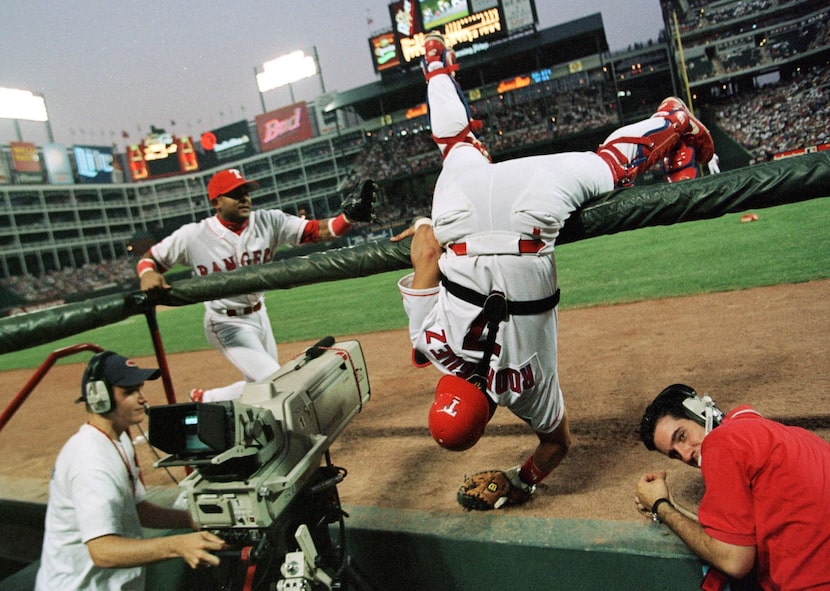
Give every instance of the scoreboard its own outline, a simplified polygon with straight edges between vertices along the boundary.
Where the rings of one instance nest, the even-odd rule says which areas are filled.
[[[370,37],[369,42],[373,65],[376,73],[383,74],[411,68],[418,65],[424,52],[424,38],[427,33],[437,31],[443,34],[448,44],[460,54],[487,50],[490,43],[534,26],[538,21],[534,0],[395,0],[388,5],[391,29]]]
[[[186,173],[198,170],[199,166],[195,149],[191,140],[188,136],[177,137],[163,131],[151,133],[139,144],[134,144],[127,147],[127,157],[132,180],[136,181],[145,180]]]

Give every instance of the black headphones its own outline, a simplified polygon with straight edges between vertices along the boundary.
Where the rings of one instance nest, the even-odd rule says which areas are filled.
[[[705,427],[707,433],[716,426],[719,425],[723,417],[723,413],[715,404],[711,397],[707,395],[699,396],[693,388],[684,384],[675,384],[666,388],[664,391],[675,391],[682,392],[686,397],[682,402],[685,414],[691,419]]]
[[[108,357],[114,354],[112,351],[103,351],[95,354],[90,361],[87,370],[87,381],[84,396],[85,401],[88,405],[93,413],[98,414],[105,414],[111,411],[115,406],[115,401],[112,389],[108,383],[104,381],[102,373],[103,361]]]

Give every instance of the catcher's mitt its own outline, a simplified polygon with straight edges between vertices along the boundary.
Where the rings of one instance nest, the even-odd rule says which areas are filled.
[[[523,503],[530,499],[536,487],[530,485],[526,485],[515,479],[519,486],[513,483],[509,474],[499,470],[491,470],[477,473],[466,479],[457,492],[457,500],[466,510],[477,510],[481,511],[501,508],[507,505],[514,505]]]
[[[375,222],[377,218],[374,212],[374,207],[378,194],[378,187],[374,180],[369,179],[365,179],[348,189],[347,194],[341,204],[342,210],[350,222]]]

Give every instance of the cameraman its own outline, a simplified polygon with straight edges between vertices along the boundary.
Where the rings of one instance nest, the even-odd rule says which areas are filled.
[[[88,414],[87,422],[64,445],[57,458],[50,483],[41,560],[36,582],[36,591],[118,589],[143,590],[145,586],[145,564],[180,556],[191,568],[219,565],[219,559],[211,553],[223,549],[226,542],[211,533],[202,531],[186,534],[143,539],[143,528],[193,529],[193,524],[189,512],[161,507],[146,500],[146,492],[128,429],[144,421],[146,400],[141,390],[145,381],[158,379],[159,369],[141,369],[133,362],[113,352],[105,351],[93,356],[83,375],[79,402],[85,402]]]
[[[764,418],[748,405],[740,406],[724,415],[708,396],[700,397],[687,385],[675,384],[663,390],[647,408],[641,422],[640,436],[645,446],[701,470],[706,489],[700,504],[698,520],[674,504],[667,486],[665,470],[644,474],[637,484],[636,503],[640,511],[667,525],[700,558],[728,576],[739,580],[752,572],[763,590],[830,589],[830,444],[811,432]]]

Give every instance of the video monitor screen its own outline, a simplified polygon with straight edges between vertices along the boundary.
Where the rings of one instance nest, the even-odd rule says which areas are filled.
[[[183,422],[185,441],[185,448],[188,453],[200,453],[214,451],[212,447],[200,439],[198,434],[199,418],[197,413],[195,412],[183,416]]]
[[[418,6],[420,10],[422,24],[424,31],[429,31],[453,21],[470,15],[469,7],[466,0],[418,0]]]
[[[148,411],[149,423],[149,440],[151,445],[167,453],[181,457],[192,457],[218,454],[230,448],[234,443],[232,402],[224,403],[184,403],[150,407]]]

